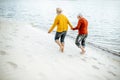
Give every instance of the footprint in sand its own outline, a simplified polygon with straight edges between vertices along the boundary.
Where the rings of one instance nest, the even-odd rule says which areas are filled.
[[[13,33],[17,33],[18,29],[15,29]]]
[[[41,73],[38,74],[39,78],[39,79],[44,80],[42,79],[46,80],[47,78],[47,76],[45,74]]]
[[[93,57],[92,58],[93,60],[97,60],[97,58]]]
[[[10,37],[5,37],[5,40],[11,41],[14,40]]]
[[[12,36],[17,37],[17,34],[12,34]]]
[[[81,60],[85,62],[86,62],[86,59],[82,58]]]
[[[27,38],[28,40],[29,36],[24,36],[25,40]]]
[[[7,48],[12,48],[12,46],[8,45],[4,46]]]
[[[1,41],[0,41],[1,44],[3,42]]]
[[[93,68],[99,70],[100,68],[94,65],[92,65]]]
[[[114,66],[116,65],[108,65],[112,68],[114,69],[118,69]]]
[[[5,55],[8,54],[4,51],[0,51],[0,55]]]
[[[114,76],[118,76],[116,74],[111,71],[107,71],[108,73]]]
[[[7,62],[7,64],[8,64],[15,69],[16,67],[17,69],[18,65],[12,62]]]
[[[68,55],[70,57],[74,57],[72,55]]]
[[[105,80],[113,80],[109,78],[110,77],[104,76]]]
[[[100,65],[104,65],[102,66],[106,65],[100,62],[97,63]]]
[[[15,31],[11,34],[16,33],[16,31]]]
[[[90,58],[85,56],[84,58],[89,59],[87,58]]]

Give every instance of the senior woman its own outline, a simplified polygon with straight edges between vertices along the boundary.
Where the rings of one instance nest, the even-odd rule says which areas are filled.
[[[57,15],[55,19],[53,24],[49,30],[48,33],[51,33],[56,26],[57,26],[57,28],[55,36],[55,41],[58,45],[60,47],[60,51],[63,52],[64,52],[64,39],[65,39],[68,28],[68,24],[72,30],[72,28],[73,28],[71,24],[66,16],[62,14],[62,9],[60,8],[56,8],[56,11]]]

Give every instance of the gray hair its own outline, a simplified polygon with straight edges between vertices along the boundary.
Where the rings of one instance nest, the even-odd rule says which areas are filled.
[[[57,13],[61,13],[62,11],[62,9],[60,8],[56,8]]]
[[[82,17],[84,16],[80,13],[76,16],[81,17]]]

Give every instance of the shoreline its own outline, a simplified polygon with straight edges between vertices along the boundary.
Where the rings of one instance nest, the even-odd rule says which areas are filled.
[[[109,49],[95,44],[88,41],[86,42],[89,46],[90,45],[102,50],[103,51],[107,52],[120,57],[120,52],[119,52],[112,50]],[[20,22],[22,21],[16,21],[15,19],[11,19],[7,18],[9,19],[1,17],[0,16],[1,20],[13,21],[12,22],[14,21],[18,23],[27,23],[29,22],[22,22],[24,21]],[[73,39],[75,39],[75,38],[68,34],[69,35],[65,36]],[[34,26],[34,24],[32,23],[30,23],[33,27],[40,29],[39,27]],[[46,29],[41,28],[44,30]]]
[[[111,50],[108,49],[95,44],[88,42],[87,41],[88,44],[100,49],[107,52],[120,57],[120,53],[115,51]]]
[[[90,45],[102,50],[103,51],[107,52],[116,56],[119,56],[120,58],[120,53],[113,50],[110,50],[104,47],[102,47],[93,43],[87,41],[86,43],[89,45]],[[67,35],[67,37],[74,39],[76,39],[70,35]]]

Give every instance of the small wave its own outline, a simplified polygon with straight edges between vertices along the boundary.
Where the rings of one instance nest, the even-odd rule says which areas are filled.
[[[120,52],[115,52],[117,51],[110,50],[106,48],[95,44],[90,42],[88,42],[86,43],[100,49],[109,53],[111,53],[115,55],[120,57]],[[66,35],[70,38],[75,39],[73,36],[69,35]]]
[[[120,57],[120,52],[115,52],[117,51],[110,50],[106,48],[95,44],[90,42],[86,42],[89,44],[100,49],[109,53],[111,53]]]

